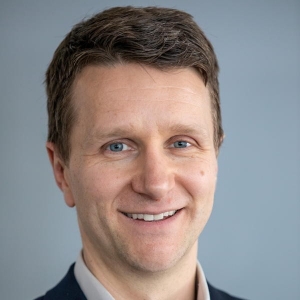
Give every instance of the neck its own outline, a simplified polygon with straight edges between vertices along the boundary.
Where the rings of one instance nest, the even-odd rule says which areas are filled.
[[[192,300],[196,299],[196,276],[197,254],[197,241],[190,250],[173,266],[167,270],[156,272],[149,272],[138,270],[131,268],[125,268],[119,264],[106,261],[90,248],[84,246],[83,254],[86,265],[93,274],[116,300],[127,299],[143,299],[148,300],[155,299],[170,300],[168,299],[188,300]]]

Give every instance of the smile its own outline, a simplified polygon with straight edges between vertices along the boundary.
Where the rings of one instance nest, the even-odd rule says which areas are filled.
[[[173,211],[168,211],[163,213],[157,214],[145,214],[137,213],[139,214],[131,213],[125,213],[126,216],[132,219],[137,220],[135,219],[141,220],[148,221],[146,222],[157,221],[162,220],[172,216],[178,211],[176,210],[171,210]]]

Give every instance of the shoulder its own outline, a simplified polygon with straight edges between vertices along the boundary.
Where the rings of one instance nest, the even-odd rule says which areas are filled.
[[[63,279],[53,288],[46,293],[45,295],[40,297],[34,300],[87,300],[79,286],[74,275],[74,263],[69,269],[67,273]]]
[[[208,286],[210,295],[210,299],[213,300],[243,300],[242,298],[238,298],[230,295],[227,293],[217,289],[214,287],[209,283],[208,282]]]

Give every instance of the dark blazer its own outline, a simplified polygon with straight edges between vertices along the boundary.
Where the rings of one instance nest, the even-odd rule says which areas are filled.
[[[73,264],[64,278],[52,289],[48,291],[45,295],[40,297],[34,300],[88,300],[85,296],[79,286],[74,275],[74,264]],[[211,300],[242,300],[242,299],[231,296],[228,294],[213,287],[208,283],[208,286]]]

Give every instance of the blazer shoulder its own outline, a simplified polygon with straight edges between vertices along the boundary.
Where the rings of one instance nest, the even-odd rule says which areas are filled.
[[[213,300],[246,300],[244,299],[235,297],[229,294],[214,287],[209,283],[208,282],[208,286],[210,295],[210,299]]]
[[[40,297],[34,300],[87,300],[85,296],[79,286],[74,274],[74,265],[76,264],[72,264],[64,278],[53,288],[46,293],[45,295]]]

